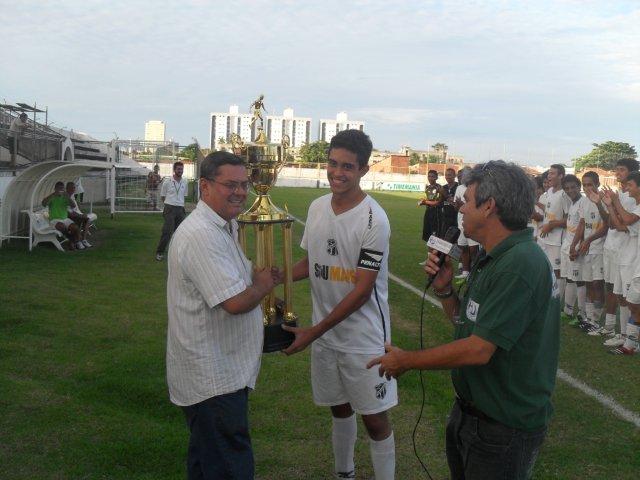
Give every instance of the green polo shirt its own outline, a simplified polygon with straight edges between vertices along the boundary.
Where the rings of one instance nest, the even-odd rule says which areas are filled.
[[[532,228],[513,233],[476,262],[467,284],[468,288],[463,288],[460,309],[460,325],[456,328],[455,339],[462,339],[474,334],[496,345],[497,349],[488,364],[481,366],[468,366],[452,370],[452,379],[456,392],[461,398],[470,402],[487,415],[510,427],[529,431],[539,429],[548,423],[553,410],[550,399],[554,389],[558,362],[560,302],[558,287],[551,267],[546,256],[532,239]]]
[[[70,201],[68,196],[66,194],[59,196],[55,196],[50,199],[48,203],[49,217],[51,220],[56,219],[63,219],[67,218],[68,214],[67,207],[70,206]]]

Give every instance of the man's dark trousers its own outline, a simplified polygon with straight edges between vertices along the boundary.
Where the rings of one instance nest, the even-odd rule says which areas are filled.
[[[451,411],[446,430],[446,454],[452,480],[480,480],[495,479],[526,480],[530,478],[540,448],[546,435],[547,427],[531,432],[514,429],[488,418],[484,418],[462,411],[461,406],[456,402]]]
[[[248,387],[234,392],[214,397],[191,406],[183,407],[190,433],[187,466],[189,480],[216,480],[220,479],[241,480],[252,480],[254,476],[254,458],[249,434],[248,415]]]
[[[160,254],[164,254],[164,253],[172,235],[186,216],[184,207],[165,204],[163,211],[164,222],[161,235],[160,241],[156,250],[156,253]]]

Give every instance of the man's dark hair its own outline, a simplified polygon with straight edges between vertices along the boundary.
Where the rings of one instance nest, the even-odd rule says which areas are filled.
[[[639,165],[640,165],[638,161],[630,158],[624,158],[622,159],[621,159],[616,162],[616,166],[622,166],[626,167],[629,172],[635,172],[639,170]]]
[[[636,184],[638,186],[640,186],[640,172],[638,171],[634,171],[630,173],[626,180],[628,182],[629,180],[633,180]]]
[[[70,181],[66,183],[66,188],[69,189],[70,187],[74,187],[75,189],[75,183],[71,181]]]
[[[173,165],[173,171],[175,171],[178,166],[180,166],[184,167],[184,163],[181,161],[175,161]]]
[[[428,173],[429,174],[436,174],[434,175],[438,176],[438,172],[437,171],[432,169],[433,170],[429,170]]]
[[[64,187],[64,182],[60,181],[57,181],[55,184],[54,188],[57,188],[61,186],[62,187]]]
[[[547,179],[548,178],[549,170],[544,171],[541,175],[541,176],[543,180],[543,181]]]
[[[497,216],[504,227],[512,231],[521,230],[527,227],[528,222],[533,212],[535,201],[535,193],[534,184],[522,168],[512,163],[508,163],[498,160],[476,165],[468,175],[467,185],[476,184],[475,197],[476,208],[493,197],[496,205]]]
[[[582,178],[584,179],[584,177],[588,177],[592,179],[595,185],[599,186],[600,184],[599,179],[599,175],[594,171],[587,171],[587,172],[583,174]]]
[[[445,169],[447,170],[445,171],[453,171],[455,175],[456,171],[453,167],[449,167]]]
[[[562,187],[564,188],[566,184],[573,183],[577,184],[580,188],[582,184],[578,177],[572,174],[569,174],[564,176],[561,182]]]
[[[205,157],[200,166],[200,178],[212,179],[218,175],[218,169],[224,165],[246,165],[242,158],[229,152],[223,151],[216,151],[211,153],[210,153]]]
[[[554,168],[558,173],[564,176],[565,174],[565,169],[564,165],[560,164],[554,164],[550,165],[550,168]]]
[[[353,129],[347,129],[339,132],[331,139],[328,150],[329,154],[332,149],[343,148],[356,155],[358,163],[360,169],[368,165],[368,163],[373,147],[372,143],[368,135],[359,130]]]

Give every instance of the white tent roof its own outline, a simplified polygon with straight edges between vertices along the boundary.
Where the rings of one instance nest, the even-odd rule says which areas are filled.
[[[20,211],[25,210],[36,210],[42,199],[53,191],[56,182],[61,181],[65,182],[74,181],[77,177],[82,176],[87,170],[98,169],[102,170],[120,167],[103,161],[88,161],[69,162],[57,161],[37,163],[25,170],[10,183],[4,194],[0,208],[0,246],[3,239],[21,232],[28,231],[28,216]]]

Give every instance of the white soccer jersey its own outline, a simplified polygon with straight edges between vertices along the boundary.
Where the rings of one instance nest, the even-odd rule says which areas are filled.
[[[572,202],[564,190],[560,189],[555,192],[554,193],[551,187],[546,193],[544,218],[543,225],[547,224],[552,221],[562,220],[568,212]],[[555,228],[543,238],[544,244],[558,246],[562,245],[562,241],[564,230],[563,228]]]
[[[390,226],[385,212],[374,199],[367,195],[357,206],[338,215],[334,214],[331,204],[332,193],[317,199],[310,205],[301,247],[307,251],[313,304],[312,321],[314,325],[322,321],[354,288],[357,268],[379,271],[372,295],[362,307],[328,331],[316,341],[323,346],[344,352],[357,353],[384,353],[384,343],[390,341],[390,324],[388,302],[388,265]]]
[[[466,203],[464,198],[464,194],[467,188],[467,186],[463,184],[460,184],[457,188],[454,197],[454,202],[459,199],[462,203]],[[457,218],[458,227],[462,233],[463,230],[463,226],[462,222],[463,214],[458,211]]]
[[[610,227],[608,231],[606,239],[604,243],[604,249],[614,252],[619,252],[623,245],[627,234],[624,232],[618,231],[614,228]],[[635,201],[629,197],[628,193],[620,191],[619,196],[620,202],[624,209],[630,212],[635,204]]]
[[[620,252],[618,259],[618,264],[623,266],[635,264],[638,245],[638,234],[640,227],[640,219],[634,223],[627,226],[628,233],[624,233],[624,238],[621,243]],[[635,200],[631,197],[627,197],[628,199],[623,206],[626,211],[640,217],[640,205],[636,204]]]
[[[590,202],[585,197],[581,197],[575,202],[571,204],[568,212],[566,230],[562,240],[562,247],[561,249],[562,253],[569,254],[571,244],[573,241],[580,221],[581,213],[585,201]]]
[[[603,226],[604,222],[596,204],[591,201],[586,197],[582,206],[581,217],[584,221],[585,226],[584,229],[584,238],[585,240],[594,235]],[[588,254],[603,254],[603,247],[606,235],[590,243]]]

